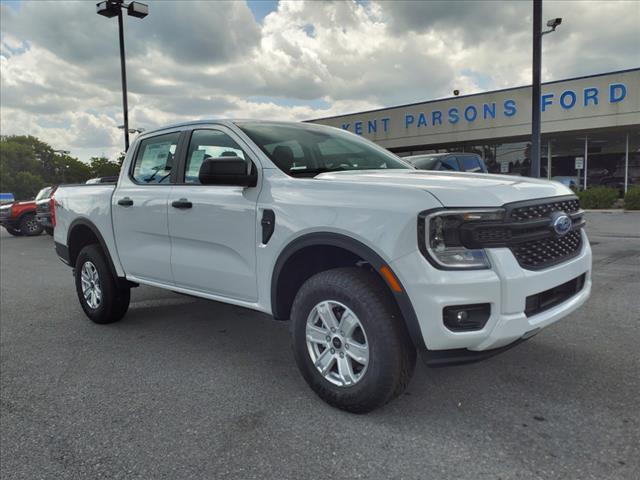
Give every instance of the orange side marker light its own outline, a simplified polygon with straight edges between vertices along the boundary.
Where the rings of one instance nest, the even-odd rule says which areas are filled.
[[[380,272],[383,276],[393,291],[397,293],[402,293],[402,289],[399,282],[389,267],[384,265],[380,268]]]

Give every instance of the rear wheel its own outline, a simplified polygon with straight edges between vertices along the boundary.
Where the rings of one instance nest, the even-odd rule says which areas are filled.
[[[54,231],[53,227],[44,227],[44,229],[47,235],[53,236],[54,232]]]
[[[130,298],[130,288],[120,286],[110,271],[103,253],[98,245],[89,245],[82,249],[76,261],[75,280],[77,294],[82,307],[86,315],[95,323],[104,324],[116,322],[122,318],[128,309]]]
[[[23,235],[30,236],[37,236],[41,234],[43,230],[42,226],[37,220],[35,214],[28,214],[23,216],[20,222],[20,230]]]
[[[375,274],[359,268],[340,268],[319,273],[307,280],[296,295],[291,314],[292,341],[295,358],[302,375],[313,390],[326,402],[338,408],[356,413],[368,412],[385,404],[402,393],[408,384],[415,366],[416,352],[408,336],[400,314],[385,286]]]

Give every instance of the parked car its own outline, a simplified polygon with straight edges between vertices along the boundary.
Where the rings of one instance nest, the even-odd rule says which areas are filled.
[[[599,184],[602,186],[618,189],[622,195],[624,194],[625,180],[625,167],[624,160],[622,160],[617,163],[616,168],[611,174],[611,175],[601,178]],[[633,152],[629,157],[628,168],[626,174],[628,185],[635,185],[640,184],[640,154]]]
[[[30,201],[16,202],[0,206],[0,223],[12,236],[33,236],[40,235],[44,229],[36,219],[36,205],[35,200]]]
[[[265,312],[278,319],[289,319],[295,362],[310,387],[329,404],[353,412],[367,412],[400,395],[410,381],[418,352],[429,366],[439,366],[481,360],[520,343],[576,310],[589,298],[591,287],[591,252],[578,199],[568,188],[554,181],[498,175],[470,176],[464,173],[419,171],[386,150],[352,133],[322,125],[249,121],[201,121],[173,126],[140,135],[129,149],[117,185],[60,186],[56,193],[55,247],[60,258],[75,270],[75,288],[82,309],[92,321],[103,324],[120,320],[128,310],[131,287],[143,284]]]
[[[449,153],[439,153],[418,155],[403,157],[403,159],[411,164],[417,169],[426,170],[453,171],[463,171],[477,173],[487,173],[488,171],[484,162],[479,155],[472,153],[451,152]]]
[[[49,235],[53,235],[55,224],[55,219],[54,200],[53,196],[57,188],[56,186],[51,186],[43,189],[39,192],[35,200],[36,204],[36,219],[42,226],[45,232]]]

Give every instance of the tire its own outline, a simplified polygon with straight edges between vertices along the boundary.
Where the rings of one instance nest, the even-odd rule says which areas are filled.
[[[54,231],[53,227],[44,227],[44,231],[45,231],[47,235],[52,236],[54,235]]]
[[[5,226],[5,228],[10,235],[15,236],[22,236],[22,234],[20,230],[15,228]]]
[[[41,224],[37,220],[35,214],[26,214],[21,218],[20,223],[20,230],[23,235],[28,236],[37,236],[42,234],[43,228]]]
[[[316,274],[305,282],[296,295],[291,312],[291,333],[294,356],[303,377],[315,393],[330,405],[354,413],[366,413],[384,405],[402,393],[410,381],[416,363],[416,351],[411,342],[402,318],[387,288],[375,273],[356,267],[334,269]],[[315,362],[322,366],[332,365],[322,375]],[[335,334],[327,326],[328,322],[337,322]],[[320,317],[321,311],[328,321]],[[331,309],[333,316],[327,314]]]
[[[95,244],[84,247],[78,255],[75,266],[75,281],[78,298],[85,313],[93,322],[100,324],[106,324],[118,321],[126,314],[130,301],[130,287],[120,287],[111,272],[101,248]],[[83,288],[83,282],[89,293],[86,298]]]

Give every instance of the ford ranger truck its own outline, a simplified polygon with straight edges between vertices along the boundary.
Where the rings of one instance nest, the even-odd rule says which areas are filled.
[[[119,321],[128,309],[131,287],[142,284],[269,313],[276,319],[289,320],[293,353],[301,374],[315,392],[329,404],[351,412],[367,412],[387,403],[406,389],[418,355],[431,367],[481,360],[520,343],[579,308],[589,298],[591,287],[591,252],[578,199],[563,185],[545,180],[474,173],[416,170],[388,151],[352,133],[315,124],[248,121],[202,121],[171,126],[139,135],[129,150],[116,185],[60,186],[55,195],[56,214],[55,247],[62,260],[73,268],[78,299],[87,317],[99,324]]]

